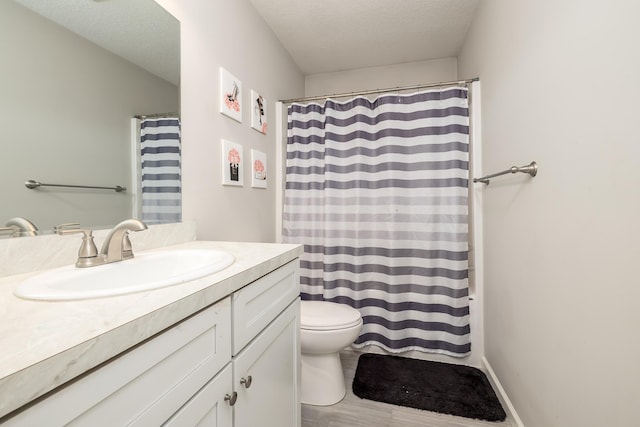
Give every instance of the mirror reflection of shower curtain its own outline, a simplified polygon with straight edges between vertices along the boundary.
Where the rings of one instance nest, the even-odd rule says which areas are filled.
[[[405,95],[383,95],[373,101],[360,97],[342,102],[328,100],[323,104],[294,104],[289,107],[285,196],[283,219],[284,242],[304,244],[304,253],[300,256],[302,299],[324,300],[351,305],[361,312],[364,323],[362,333],[353,346],[375,345],[394,353],[412,350],[440,353],[461,357],[470,354],[468,279],[468,160],[469,114],[466,88],[457,87]]]
[[[180,222],[182,218],[181,195],[181,145],[180,119],[176,117],[160,117],[156,118],[143,118],[137,122],[139,131],[137,157],[139,161],[137,165],[139,179],[137,191],[139,192],[134,205],[135,216],[148,224],[156,224]]]

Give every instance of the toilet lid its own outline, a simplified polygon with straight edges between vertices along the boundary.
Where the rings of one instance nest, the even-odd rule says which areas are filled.
[[[347,305],[323,301],[301,301],[301,328],[305,329],[322,330],[340,329],[347,328],[358,325],[361,321],[361,315],[359,311]]]

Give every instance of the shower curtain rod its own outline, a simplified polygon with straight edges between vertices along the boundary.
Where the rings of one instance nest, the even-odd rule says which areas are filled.
[[[415,90],[429,88],[442,87],[454,85],[468,84],[474,82],[479,81],[478,77],[469,79],[429,84],[423,84],[407,86],[389,88],[369,90],[362,91],[327,95],[281,100],[282,103],[287,104],[298,102],[304,102],[317,100],[321,100],[329,98],[338,98],[352,96],[358,96],[372,94],[384,93],[408,90]]]
[[[142,120],[142,119],[153,118],[177,117],[179,117],[179,113],[174,113],[171,112],[167,113],[162,113],[146,115],[135,115],[134,118]]]

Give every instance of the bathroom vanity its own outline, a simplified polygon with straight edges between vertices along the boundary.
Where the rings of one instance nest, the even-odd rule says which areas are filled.
[[[236,261],[224,270],[196,280],[156,290],[112,297],[63,302],[24,301],[12,295],[16,283],[30,276],[26,274],[0,279],[1,308],[6,315],[0,328],[0,345],[9,352],[0,356],[0,423],[7,426],[60,425],[112,426],[117,425],[166,425],[171,426],[200,425],[234,427],[295,427],[300,425],[299,379],[299,270],[297,259],[301,246],[252,243],[192,242],[174,246],[175,249],[208,247],[229,252]]]

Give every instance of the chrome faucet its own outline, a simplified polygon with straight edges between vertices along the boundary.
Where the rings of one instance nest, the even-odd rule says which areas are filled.
[[[135,219],[128,219],[117,224],[107,235],[103,244],[100,254],[105,257],[105,262],[108,263],[134,258],[131,243],[128,236],[129,231],[140,231],[145,230],[148,228],[146,224],[139,220]]]
[[[126,260],[134,257],[132,247],[128,235],[129,231],[142,231],[148,228],[143,222],[135,219],[129,219],[118,224],[108,233],[99,254],[93,239],[92,231],[87,229],[80,229],[78,223],[64,224],[56,227],[56,232],[61,235],[79,233],[83,233],[83,241],[78,253],[78,259],[76,263],[77,268],[91,267]]]

